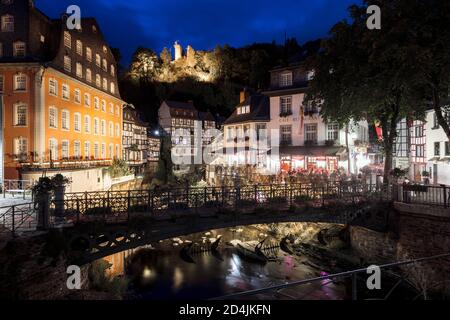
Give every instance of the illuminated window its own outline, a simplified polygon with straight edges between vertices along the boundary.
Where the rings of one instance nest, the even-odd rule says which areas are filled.
[[[56,80],[52,78],[53,79],[49,79],[49,94],[55,96],[59,95],[58,94],[58,88],[57,82]]]
[[[28,142],[27,138],[23,137],[19,137],[14,139],[14,154],[15,158],[20,160],[21,159],[28,156]]]
[[[81,63],[76,63],[76,73],[77,77],[82,78],[83,76],[83,69]]]
[[[70,48],[71,48],[71,36],[69,32],[68,31],[64,31],[64,43],[65,47]]]
[[[79,89],[75,89],[74,92],[74,99],[75,103],[81,104],[81,93]]]
[[[116,105],[116,115],[119,116],[120,116],[120,109],[118,105]]]
[[[64,57],[64,70],[68,72],[71,72],[71,60],[70,56],[66,55]]]
[[[114,148],[113,144],[110,144],[109,147],[109,159],[113,159],[114,157]]]
[[[101,102],[101,110],[102,112],[106,112],[106,102],[107,101],[103,100]]]
[[[58,142],[56,139],[52,138],[50,139],[49,140],[49,151],[50,159],[53,160],[57,160],[58,158]]]
[[[109,124],[109,133],[110,137],[114,137],[114,126],[113,122],[110,121]]]
[[[112,94],[115,94],[115,85],[112,81],[110,85],[110,90]]]
[[[82,56],[83,54],[83,46],[81,41],[79,40],[77,40],[76,43],[76,51],[78,55]]]
[[[0,92],[4,92],[4,76],[2,75],[0,75]]]
[[[90,47],[86,47],[86,57],[87,61],[91,62],[92,60],[92,51]]]
[[[90,83],[92,82],[92,73],[91,69],[87,68],[86,71],[86,81]]]
[[[85,133],[89,134],[91,131],[90,117],[89,115],[85,115],[84,120],[84,129]]]
[[[100,105],[99,100],[99,99],[98,97],[94,97],[94,109],[98,110],[99,108],[99,103]]]
[[[115,147],[115,157],[118,159],[120,156],[120,152],[119,154],[120,149],[119,145],[116,144]]]
[[[107,61],[108,60],[104,59],[102,61],[102,69],[105,71],[107,71]]]
[[[57,128],[57,109],[54,107],[49,107],[49,127],[52,128]]]
[[[99,74],[96,74],[96,85],[97,87],[101,87],[101,78]]]
[[[280,126],[280,142],[284,144],[291,144],[292,142],[292,126],[290,125],[284,125]]]
[[[316,135],[318,134],[317,129],[317,124],[306,124],[305,127],[305,141],[308,141],[313,143],[317,143],[318,136]]]
[[[111,75],[114,76],[115,76],[115,66],[113,65],[111,65]]]
[[[292,72],[285,72],[280,74],[280,80],[279,84],[281,88],[282,87],[292,86],[293,82],[292,81]]]
[[[84,144],[84,154],[85,158],[88,158],[86,159],[90,158],[90,142],[88,141],[87,140]]]
[[[68,159],[69,157],[69,141],[67,140],[62,140],[61,145],[61,158],[64,159]]]
[[[101,148],[101,157],[102,159],[106,159],[106,144],[104,143],[102,143]]]
[[[99,68],[101,65],[101,58],[99,54],[96,54],[96,64]]]
[[[103,78],[103,90],[107,91],[108,89],[108,83],[106,78]]]
[[[80,141],[74,141],[74,149],[73,156],[76,158],[80,158],[81,156],[81,148]]]
[[[85,106],[90,107],[91,105],[91,98],[90,94],[86,93],[85,92],[84,99]]]
[[[65,130],[69,130],[70,128],[70,123],[69,118],[70,120],[70,115],[68,110],[63,110],[61,114],[61,128]]]
[[[27,77],[25,74],[21,73],[14,75],[14,91],[26,91],[27,87]]]
[[[27,126],[28,121],[26,120],[28,119],[27,112],[27,106],[24,104],[16,104],[18,105],[14,105],[14,126]]]
[[[100,143],[96,142],[94,144],[94,157],[95,159],[99,159],[99,144]]]
[[[120,132],[121,134],[120,129],[120,125],[118,124],[116,124],[116,136],[119,137],[120,137]]]
[[[109,105],[109,110],[111,114],[114,114],[114,105],[115,104],[111,103]]]
[[[26,55],[26,46],[25,42],[19,41],[18,42],[14,42],[14,53],[13,51],[14,57],[25,57]]]
[[[99,120],[98,118],[94,118],[94,135],[98,135],[99,133]]]
[[[80,113],[75,113],[74,116],[74,130],[77,132],[81,132],[81,117]]]
[[[328,124],[327,127],[327,140],[334,141],[340,140],[339,139],[339,124],[334,123],[332,124]]]
[[[68,85],[67,84],[63,84],[62,87],[62,98],[66,100],[69,100],[70,98],[70,89]]]
[[[101,120],[101,134],[102,136],[106,136],[106,122],[105,120]]]
[[[280,97],[280,114],[285,115],[292,115],[292,97],[290,96],[286,96],[284,97]]]
[[[1,18],[1,31],[4,32],[14,32],[14,17],[11,15],[3,15]]]

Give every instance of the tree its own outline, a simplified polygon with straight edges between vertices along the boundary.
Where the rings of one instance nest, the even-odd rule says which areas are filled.
[[[450,109],[449,105],[450,83],[450,48],[449,44],[450,36],[450,2],[445,0],[413,0],[408,2],[408,7],[403,7],[403,17],[408,23],[409,31],[406,35],[408,39],[416,48],[415,53],[416,63],[419,68],[420,80],[417,90],[422,93],[423,97],[435,111],[438,123],[442,127],[450,142]]]
[[[159,72],[161,66],[160,61],[158,57],[153,50],[145,48],[139,47],[133,55],[132,62],[130,66],[129,74],[131,78],[139,81],[142,83],[147,84],[156,78]]]
[[[374,121],[380,121],[383,131],[382,145],[385,155],[385,163],[384,178],[387,183],[392,166],[393,148],[397,134],[397,124],[403,117],[414,118],[423,118],[424,104],[416,90],[419,80],[414,53],[416,49],[405,37],[405,33],[409,33],[408,25],[401,13],[401,9],[408,5],[409,1],[405,0],[381,0],[376,2],[381,8],[383,13],[382,30],[369,30],[366,25],[367,17],[367,6],[375,2],[366,0],[362,6],[352,6],[349,10],[352,19],[351,23],[344,21],[337,24],[332,28],[329,38],[323,41],[320,53],[308,61],[308,67],[314,69],[315,74],[307,94],[306,101],[315,105],[320,105],[323,117],[327,120],[339,122],[343,126],[347,125],[351,120],[370,119]]]
[[[170,52],[167,47],[164,47],[160,55],[160,58],[164,64],[169,64],[172,60],[172,56]]]

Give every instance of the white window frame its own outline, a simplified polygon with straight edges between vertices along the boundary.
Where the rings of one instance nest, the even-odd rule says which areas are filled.
[[[70,100],[70,88],[68,84],[62,84],[62,99],[66,100]]]
[[[86,47],[86,57],[87,61],[92,62],[92,49],[90,47]]]
[[[95,110],[99,110],[100,106],[100,101],[98,97],[96,95],[94,98],[94,108]]]
[[[58,128],[58,109],[54,106],[50,106],[48,109],[48,119],[49,123],[48,124],[49,128],[56,129]],[[53,118],[52,115],[52,111],[54,111]],[[53,122],[53,126],[52,124]]]
[[[71,72],[72,71],[71,66],[71,57],[69,55],[65,55],[64,58],[64,70],[68,72]]]
[[[29,149],[28,143],[28,139],[25,137],[20,136],[13,139],[13,144],[14,156],[15,160],[19,160],[23,158],[24,156],[27,157],[28,155],[28,147]]]
[[[21,41],[15,41],[13,45],[13,56],[16,57],[25,57],[27,54],[27,47],[25,42]]]
[[[49,141],[49,158],[53,161],[58,160],[58,140],[54,138],[50,138]]]
[[[86,134],[90,134],[91,132],[91,119],[89,115],[85,115],[83,121],[84,119],[84,127],[83,125],[84,133]]]
[[[339,130],[340,132],[339,124],[337,123],[330,123],[328,124],[327,125],[327,140],[334,141],[339,141]],[[337,138],[334,138],[335,137]]]
[[[58,96],[58,81],[56,79],[52,78],[50,78],[49,81],[49,94],[56,97]]]
[[[84,96],[84,104],[86,107],[90,107],[91,105],[91,95],[89,93],[85,93]]]
[[[69,110],[65,109],[61,111],[61,129],[66,131],[70,130],[70,114]],[[65,122],[64,119],[64,115],[66,115]]]
[[[90,159],[91,155],[90,145],[90,141],[85,141],[84,144],[83,152],[84,156],[86,159]]]
[[[92,72],[90,68],[87,68],[86,71],[86,81],[90,83],[92,82]]]
[[[98,117],[94,117],[94,129],[93,134],[95,135],[99,135],[99,119]]]
[[[77,41],[76,39],[76,53],[81,56],[83,56],[83,46],[82,41],[78,39]]]
[[[14,75],[14,91],[17,92],[26,92],[28,87],[28,78],[26,74],[24,73],[18,73]],[[20,81],[19,83],[19,79],[21,79],[24,81]],[[23,84],[23,88],[21,85],[18,84]]]
[[[100,125],[100,131],[102,136],[106,136],[106,121],[102,119]]]
[[[80,89],[74,89],[74,102],[78,104],[81,104],[81,93]]]
[[[79,112],[75,112],[77,113],[74,113],[74,131],[77,132],[81,132],[81,114]]]
[[[76,76],[80,78],[83,78],[83,67],[81,63],[77,62],[76,65]]]
[[[70,157],[70,144],[69,140],[66,139],[61,141],[61,159],[69,159]],[[65,147],[66,145],[66,149],[65,151]],[[65,154],[66,153],[68,154]]]
[[[75,140],[73,143],[73,156],[76,158],[80,158],[81,156],[81,142],[79,140]]]
[[[71,35],[68,31],[64,31],[64,46],[70,49],[71,49]]]
[[[14,105],[14,127],[27,127],[28,125],[28,106],[24,103],[17,103],[15,104]],[[19,124],[19,112],[18,112],[20,107],[23,107],[25,110],[25,124]]]
[[[102,112],[106,112],[106,101],[103,99],[102,98],[101,105],[101,110]]]
[[[292,71],[285,71],[287,72],[282,72],[280,75],[279,82],[279,86],[281,87],[285,87],[292,86],[293,84],[293,75]]]

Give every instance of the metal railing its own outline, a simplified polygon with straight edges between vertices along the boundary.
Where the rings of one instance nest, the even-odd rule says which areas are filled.
[[[138,190],[116,191],[73,193],[66,194],[64,200],[51,200],[51,208],[55,215],[60,215],[78,221],[82,220],[105,219],[116,221],[130,218],[130,214],[141,213],[156,215],[171,212],[196,211],[203,208],[230,209],[241,209],[272,206],[278,209],[286,209],[293,205],[302,205],[306,204],[318,207],[326,205],[335,200],[351,203],[355,203],[373,198],[384,200],[390,200],[391,188],[383,189],[378,186],[361,183],[341,182],[332,182],[323,184],[288,184],[266,185],[255,185],[240,187],[177,188],[166,190]]]
[[[37,221],[37,211],[35,208],[34,203],[26,203],[10,206],[0,207],[0,233],[11,233],[14,238],[19,232],[33,231],[36,229]]]
[[[352,293],[352,300],[358,300],[358,292],[357,287],[358,275],[364,274],[367,278],[367,273],[368,267],[324,276],[314,278],[297,281],[285,284],[276,285],[268,287],[230,294],[212,299],[213,300],[231,300],[241,298],[254,296],[259,294],[272,293],[270,292],[280,293],[281,290],[300,286],[308,284],[317,283],[328,280],[331,282],[348,278],[351,278],[352,286],[351,295]],[[450,253],[443,254],[422,258],[390,263],[378,266],[382,270],[390,269],[418,264],[425,262],[448,258],[450,258]],[[406,281],[402,277],[399,281]],[[392,288],[395,289],[399,283],[398,283]],[[392,289],[388,294],[389,295],[391,293]]]
[[[14,197],[18,195],[22,196],[25,200],[27,195],[31,197],[32,196],[32,192],[33,182],[30,180],[3,180],[2,190],[3,196],[5,199],[7,195],[12,195],[10,196]]]
[[[394,186],[394,201],[403,202],[401,203],[420,204],[434,206],[438,206],[446,208],[450,208],[450,187],[445,185],[438,185],[440,186],[430,185],[399,184]]]

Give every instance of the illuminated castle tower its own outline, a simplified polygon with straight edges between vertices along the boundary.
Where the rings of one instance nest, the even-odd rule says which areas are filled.
[[[175,61],[176,61],[182,58],[182,48],[180,44],[179,44],[177,40],[174,45],[175,53]]]

